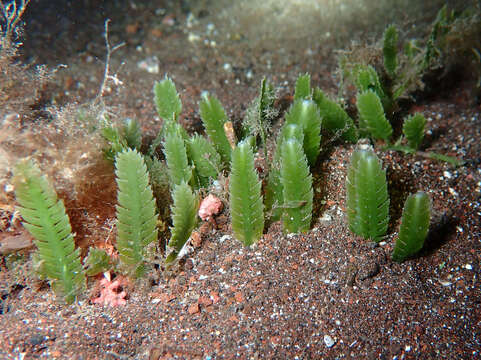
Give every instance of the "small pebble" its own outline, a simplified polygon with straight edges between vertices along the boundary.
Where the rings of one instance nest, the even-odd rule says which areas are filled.
[[[199,305],[196,303],[189,306],[188,311],[189,314],[192,315],[198,313],[199,313],[200,309],[199,310]]]
[[[206,27],[207,33],[210,34],[215,30],[215,25],[212,23],[208,23]]]
[[[195,42],[199,41],[201,39],[198,35],[193,33],[189,33],[188,36],[188,41],[192,43]]]
[[[332,337],[328,335],[324,335],[324,342],[326,346],[326,347],[330,348],[330,347],[334,346],[335,342],[335,341]]]
[[[226,240],[228,240],[232,237],[229,235],[223,235],[219,240],[220,243],[222,243]]]
[[[193,260],[189,258],[189,260],[188,258],[185,263],[185,267],[188,271],[189,270],[193,269],[194,265]]]
[[[452,195],[456,197],[458,196],[458,193],[452,188],[448,188],[448,189],[451,194]]]
[[[5,193],[8,193],[6,194],[13,192],[15,189],[13,185],[11,184],[5,184],[4,189]]]
[[[332,220],[332,218],[329,214],[325,213],[319,220],[324,222],[328,222]]]
[[[140,61],[137,63],[137,67],[140,69],[147,71],[148,73],[157,74],[159,73],[159,60],[157,57],[153,56]]]
[[[472,270],[473,269],[471,264],[466,264],[465,267],[467,270]]]
[[[451,282],[439,279],[439,283],[443,286],[448,287],[452,285],[452,283]]]
[[[39,334],[35,334],[28,339],[28,343],[32,346],[40,345],[40,344],[44,342],[45,338],[44,336]]]

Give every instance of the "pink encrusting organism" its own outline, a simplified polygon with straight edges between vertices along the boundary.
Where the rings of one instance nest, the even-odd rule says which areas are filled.
[[[222,201],[217,197],[211,194],[210,194],[205,198],[203,199],[200,205],[198,213],[199,217],[203,220],[207,220],[213,216],[213,215],[217,215],[222,210],[223,206]]]
[[[125,278],[119,277],[114,281],[109,280],[108,278],[104,277],[100,282],[102,288],[100,292],[100,296],[91,300],[93,301],[91,302],[100,304],[113,306],[113,307],[126,304],[125,298],[127,295],[126,291],[120,291],[119,293],[119,288],[123,288],[125,284]]]

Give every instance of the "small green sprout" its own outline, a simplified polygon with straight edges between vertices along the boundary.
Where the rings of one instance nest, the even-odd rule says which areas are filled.
[[[430,220],[430,201],[428,195],[423,192],[419,192],[409,196],[406,200],[403,211],[398,239],[396,241],[392,256],[393,261],[402,262],[407,258],[415,254],[422,249],[425,239],[428,233]]]
[[[306,73],[307,74],[301,75],[300,75],[296,81],[294,99],[294,101],[301,100],[307,100],[311,99],[310,75]]]
[[[406,138],[408,142],[409,147],[415,150],[419,149],[420,146],[424,137],[424,132],[426,121],[425,117],[419,113],[414,114],[416,115],[409,116],[404,120],[403,127],[403,133]]]
[[[177,257],[185,245],[197,223],[197,213],[199,205],[199,200],[197,194],[193,192],[188,184],[183,182],[174,187],[172,195],[174,203],[172,209],[172,217],[173,225],[171,229],[171,237],[169,241],[168,246],[171,250],[165,261],[168,264],[173,262]]]
[[[387,142],[392,134],[393,130],[391,125],[386,118],[380,98],[374,91],[369,90],[357,95],[357,106],[359,113],[359,123],[361,131],[366,131],[371,134],[371,136],[377,139],[381,139]]]
[[[355,150],[351,157],[351,161],[346,181],[346,187],[347,197],[346,201],[349,224],[351,231],[368,239],[379,242],[386,233],[389,219],[389,199],[387,189],[386,172],[382,169],[381,162],[372,150]]]

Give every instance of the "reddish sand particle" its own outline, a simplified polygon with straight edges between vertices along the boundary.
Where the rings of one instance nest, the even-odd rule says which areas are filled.
[[[197,303],[190,305],[188,309],[188,313],[191,315],[198,313],[200,311],[199,306],[199,304]]]

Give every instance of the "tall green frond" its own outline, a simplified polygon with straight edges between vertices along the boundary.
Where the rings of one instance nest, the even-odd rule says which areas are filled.
[[[48,278],[53,289],[56,293],[64,298],[66,302],[71,303],[85,289],[85,275],[80,260],[79,249],[75,249],[74,240],[69,219],[66,213],[63,202],[57,198],[57,194],[35,164],[30,161],[22,161],[16,166],[14,180],[16,199],[20,205],[18,209],[24,220],[24,226],[32,235],[38,250],[37,254],[41,262],[41,275]]]
[[[311,97],[310,79],[310,75],[307,73],[303,75],[301,75],[297,78],[295,88],[294,101],[299,100],[309,100]]]
[[[272,165],[269,170],[268,180],[265,193],[265,208],[266,212],[271,212],[269,220],[272,222],[280,220],[282,215],[284,198],[283,198],[281,178],[280,174],[281,160],[282,143],[290,139],[295,139],[302,145],[304,136],[302,127],[296,124],[291,124],[285,123],[280,132],[277,139],[276,148],[272,163]]]
[[[403,133],[406,138],[408,142],[408,146],[415,150],[417,150],[421,144],[424,137],[424,132],[426,121],[425,117],[419,113],[415,114],[404,119],[403,128]]]
[[[283,206],[284,210],[283,219],[283,227],[286,232],[291,233],[305,232],[309,230],[312,217],[313,194],[312,183],[312,177],[310,173],[308,163],[301,144],[294,137],[282,142],[281,149],[281,166],[280,171],[283,196]]]
[[[296,124],[302,127],[304,134],[304,140],[303,145],[304,151],[311,167],[314,165],[320,152],[321,130],[321,118],[316,104],[310,100],[297,100],[291,107],[285,118],[287,124]]]
[[[397,62],[397,51],[398,35],[397,28],[393,25],[389,25],[386,29],[384,33],[383,42],[383,56],[384,66],[387,72],[392,79],[396,76]]]
[[[171,250],[170,254],[166,257],[166,263],[172,263],[177,257],[186,243],[197,223],[197,213],[199,205],[199,202],[197,194],[193,193],[190,187],[187,183],[183,182],[174,187],[173,194],[172,194],[174,203],[171,210],[172,214],[172,219],[173,225],[171,229],[171,237],[168,246]]]
[[[356,143],[358,139],[358,133],[356,128],[352,119],[344,110],[340,105],[326,97],[320,88],[316,88],[313,93],[313,101],[317,104],[322,120],[322,129],[326,129],[333,134],[339,134],[342,139],[349,142]]]
[[[368,91],[358,94],[357,99],[357,106],[359,113],[359,123],[361,130],[370,132],[371,136],[377,139],[382,139],[387,142],[392,134],[392,127],[386,118],[382,104],[380,99],[374,91],[368,90]]]
[[[178,117],[182,110],[182,104],[174,83],[171,79],[166,76],[163,80],[154,84],[153,93],[154,91],[154,100],[158,114],[165,121],[175,121]]]
[[[387,230],[389,218],[389,199],[387,189],[386,175],[377,156],[371,150],[355,150],[351,157],[351,161],[346,180],[346,192],[347,214],[351,231],[359,235],[377,242],[384,236]]]
[[[204,95],[200,103],[200,113],[206,132],[220,156],[225,166],[229,164],[231,159],[231,153],[232,149],[224,129],[224,125],[227,121],[227,117],[221,104],[216,97],[208,95]]]
[[[249,246],[258,241],[262,235],[264,226],[263,201],[261,193],[261,183],[258,178],[254,165],[254,154],[248,142],[243,141],[233,150],[232,155],[231,172],[229,186],[230,210],[232,223],[232,227],[235,238],[242,242],[245,246]]]
[[[192,176],[192,170],[188,163],[188,159],[184,140],[178,132],[170,132],[166,134],[164,142],[164,152],[166,160],[170,182],[172,188],[176,185],[178,185],[183,182],[188,183]]]
[[[116,160],[116,180],[118,187],[116,211],[117,215],[117,238],[116,247],[119,253],[119,258],[129,273],[138,277],[142,276],[145,270],[144,265],[145,252],[146,246],[157,239],[157,230],[156,226],[158,217],[155,211],[155,203],[147,172],[147,168],[141,155],[135,150],[129,149],[118,154]]]
[[[193,162],[195,174],[198,178],[201,187],[207,187],[212,179],[216,179],[222,167],[221,164],[221,160],[219,155],[211,143],[205,138],[195,134],[187,143],[187,153],[189,158]]]
[[[429,229],[430,217],[430,203],[428,195],[423,192],[418,192],[418,193],[411,195],[407,198],[404,206],[399,235],[398,239],[396,241],[392,256],[394,261],[402,262],[402,261],[418,252],[422,248]]]

